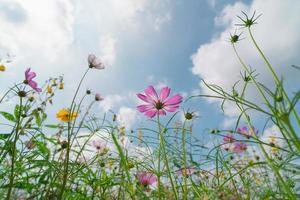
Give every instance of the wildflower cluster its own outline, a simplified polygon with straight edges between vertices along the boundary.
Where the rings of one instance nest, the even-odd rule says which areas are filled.
[[[256,42],[251,31],[252,26],[258,22],[254,12],[251,18],[243,12],[244,18],[238,17],[242,22],[239,26],[246,27],[251,39],[274,79],[275,88],[270,89],[258,80],[254,70],[247,66],[237,51],[236,47],[241,39],[241,34],[232,34],[230,40],[238,60],[243,68],[241,80],[235,84],[230,92],[213,84],[204,83],[214,94],[202,94],[185,99],[181,94],[171,95],[171,87],[164,87],[158,92],[152,84],[142,92],[137,94],[137,98],[140,102],[136,109],[140,115],[132,128],[120,121],[120,115],[112,111],[106,112],[92,107],[105,99],[103,95],[90,89],[81,92],[88,72],[92,70],[105,70],[105,63],[93,54],[87,55],[86,68],[72,98],[66,100],[70,104],[62,106],[55,99],[66,86],[62,76],[48,79],[44,84],[40,83],[35,71],[30,68],[25,69],[25,78],[8,89],[0,99],[0,128],[0,199],[8,199],[166,199],[206,199],[299,199],[299,165],[300,145],[299,134],[300,120],[298,107],[299,93],[291,97]],[[215,127],[208,132],[199,130],[198,123],[205,124],[206,122],[200,118],[196,107],[191,111],[187,108],[194,97],[216,98],[222,100],[221,109],[229,100],[240,112],[231,130]],[[249,83],[258,91],[263,103],[251,102],[247,97]],[[8,60],[0,63],[0,75],[10,68]],[[53,112],[53,104],[59,108]],[[243,83],[242,88],[238,83]],[[265,121],[265,126],[260,125]],[[259,120],[254,119],[258,116]]]

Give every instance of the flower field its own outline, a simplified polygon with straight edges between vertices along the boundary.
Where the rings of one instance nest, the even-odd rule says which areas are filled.
[[[25,69],[23,80],[13,80],[10,88],[1,88],[0,104],[5,110],[0,110],[0,199],[44,199],[51,200],[74,199],[97,199],[101,200],[122,199],[149,199],[188,200],[192,199],[207,200],[211,199],[230,200],[253,199],[300,199],[300,139],[299,78],[295,91],[290,92],[284,81],[290,77],[282,77],[277,74],[267,56],[252,31],[258,24],[260,16],[255,13],[250,16],[243,12],[238,18],[237,31],[228,35],[227,45],[232,46],[232,54],[240,65],[241,76],[230,92],[213,83],[201,81],[207,90],[190,96],[186,96],[167,86],[159,87],[142,83],[144,91],[136,91],[136,110],[145,121],[129,131],[124,124],[119,124],[118,113],[111,111],[99,114],[93,109],[106,99],[105,94],[90,90],[86,82],[91,74],[106,73],[106,67],[101,58],[92,54],[88,54],[80,77],[75,77],[77,87],[72,88],[73,96],[64,97],[69,104],[55,111],[54,115],[48,112],[55,100],[56,96],[62,95],[67,83],[64,79],[68,74],[41,82],[37,81],[38,75],[33,67]],[[204,99],[218,100],[222,112],[225,103],[231,102],[239,112],[231,128],[209,127],[200,133],[192,128],[198,123],[206,124],[198,113],[199,109],[188,104],[192,101],[200,101]],[[269,88],[263,81],[259,80],[255,66],[251,67],[243,57],[247,52],[239,52],[239,42],[244,39],[251,43],[259,60],[264,64],[258,67],[266,69],[272,78],[273,87]],[[0,66],[0,80],[7,72],[10,62],[3,62]],[[249,87],[257,92],[256,102],[248,98]],[[253,121],[258,115],[266,128],[257,128]],[[211,138],[205,144],[199,136]],[[296,65],[294,72],[300,74]]]

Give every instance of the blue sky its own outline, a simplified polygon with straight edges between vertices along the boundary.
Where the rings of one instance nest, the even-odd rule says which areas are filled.
[[[50,76],[64,74],[66,83],[66,90],[55,97],[54,102],[60,102],[59,106],[55,103],[48,111],[54,115],[60,107],[67,107],[71,99],[67,99],[74,91],[74,87],[87,66],[86,56],[90,53],[94,53],[106,63],[106,69],[102,71],[94,71],[88,75],[83,87],[102,94],[106,99],[94,110],[100,113],[104,110],[111,109],[123,116],[123,121],[133,126],[145,120],[141,114],[135,112],[136,102],[135,93],[140,92],[150,84],[158,88],[167,84],[175,93],[179,92],[187,96],[209,92],[199,84],[201,78],[209,82],[218,84],[228,90],[239,77],[240,68],[228,42],[229,32],[235,31],[234,25],[241,10],[251,13],[255,10],[263,14],[258,25],[254,27],[254,31],[257,36],[258,42],[262,44],[268,55],[273,61],[279,74],[289,77],[287,81],[291,92],[299,89],[296,84],[298,74],[287,66],[300,63],[297,53],[300,47],[300,37],[297,28],[300,24],[298,13],[300,6],[299,1],[261,0],[248,1],[202,0],[103,0],[99,1],[93,0],[82,1],[76,0],[58,0],[38,2],[32,0],[25,2],[21,0],[0,0],[0,39],[1,57],[8,53],[16,56],[13,63],[9,64],[6,72],[0,74],[1,82],[1,94],[8,87],[19,80],[23,80],[23,70],[30,65],[38,74],[37,80],[41,82]],[[224,114],[220,112],[219,103],[201,99],[195,99],[184,107],[189,107],[200,114],[196,131],[200,133],[205,129],[219,127],[229,128],[233,126],[237,113],[231,104],[227,106]],[[241,41],[240,51],[250,65],[258,66],[261,80],[265,81],[267,85],[272,86],[272,82],[253,50],[248,39]],[[255,100],[257,95],[252,89],[249,93],[249,98]],[[260,116],[254,115],[254,120],[261,127]]]

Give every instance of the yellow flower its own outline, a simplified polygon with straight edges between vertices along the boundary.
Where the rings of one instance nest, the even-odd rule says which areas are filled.
[[[75,120],[75,119],[77,116],[77,112],[72,112],[72,114],[69,110],[65,109],[61,109],[56,115],[56,119],[57,118],[64,122],[69,122]]]
[[[279,149],[275,147],[271,147],[271,153],[275,155],[276,154],[279,152]]]
[[[124,136],[125,134],[125,127],[123,126],[119,128],[119,132],[120,136]]]
[[[52,92],[52,87],[48,86],[47,87],[47,92],[48,94],[52,94],[53,90]]]
[[[5,66],[1,64],[0,67],[0,71],[2,71],[2,72],[6,70],[6,67]]]
[[[57,84],[56,83],[56,79],[53,79],[53,83],[52,86],[56,86]]]
[[[62,82],[60,82],[59,87],[60,90],[64,89],[64,83]]]

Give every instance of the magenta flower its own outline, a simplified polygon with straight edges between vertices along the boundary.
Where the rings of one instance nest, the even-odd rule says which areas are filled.
[[[247,145],[244,143],[240,142],[236,142],[233,144],[233,148],[232,151],[236,153],[241,153],[247,150]]]
[[[146,104],[141,105],[137,106],[137,110],[143,113],[147,116],[151,118],[152,118],[157,115],[166,115],[166,112],[172,112],[176,111],[179,107],[179,105],[182,101],[183,97],[182,96],[178,94],[171,97],[169,97],[170,92],[171,88],[167,87],[162,88],[159,97],[153,86],[148,86],[145,90],[145,94],[138,93],[137,95],[139,99],[140,99],[146,103]]]
[[[196,168],[194,167],[187,167],[186,169],[186,173],[187,175],[191,175],[196,172]],[[186,168],[181,168],[175,171],[177,175],[184,175],[184,169]]]
[[[102,69],[106,68],[105,67],[102,61],[99,59],[93,54],[89,54],[88,57],[88,63],[90,68]]]
[[[223,137],[223,141],[226,143],[231,143],[235,141],[235,139],[232,134],[227,134]]]
[[[43,90],[40,88],[38,88],[38,84],[32,79],[36,77],[36,73],[31,71],[31,68],[28,68],[25,72],[25,79],[24,83],[28,84],[29,86],[37,92],[41,92]]]
[[[140,184],[146,187],[147,186],[152,185],[157,181],[157,177],[153,174],[145,172],[140,172],[137,174],[137,178]]]
[[[237,129],[237,133],[238,133],[247,137],[247,138],[251,138],[250,137],[258,134],[258,130],[253,127],[252,126],[249,130],[248,127],[244,126],[245,127],[241,127]]]

